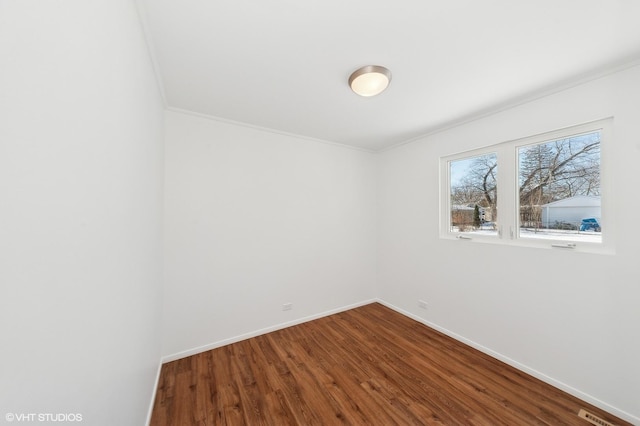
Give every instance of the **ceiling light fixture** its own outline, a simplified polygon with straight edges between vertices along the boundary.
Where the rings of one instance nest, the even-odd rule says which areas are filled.
[[[369,97],[377,95],[387,88],[391,80],[391,73],[387,68],[376,65],[367,65],[353,72],[349,78],[349,85],[354,92],[360,96]]]

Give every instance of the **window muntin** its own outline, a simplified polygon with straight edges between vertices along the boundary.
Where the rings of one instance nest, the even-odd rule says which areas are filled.
[[[613,188],[608,177],[612,167],[607,163],[606,147],[610,144],[612,118],[499,144],[441,158],[441,237],[535,247],[571,248],[580,251],[612,254],[614,250],[612,238],[615,225],[610,204]],[[495,161],[495,194],[492,198],[495,204],[490,211],[493,216],[490,221],[485,215],[485,223],[490,222],[492,232],[485,226],[477,227],[477,215],[469,213],[466,226],[459,227],[455,209],[473,197],[464,198],[465,191],[479,190],[480,163],[491,164],[491,160]],[[581,208],[577,220],[571,220],[571,229],[559,229],[568,226],[562,219],[555,224],[557,213],[567,206],[575,207],[577,202]]]

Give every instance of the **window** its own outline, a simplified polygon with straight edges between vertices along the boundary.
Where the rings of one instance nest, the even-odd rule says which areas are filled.
[[[466,233],[472,233],[480,235],[497,236],[497,230],[496,226],[497,216],[497,155],[492,153],[449,161],[450,179],[450,217],[449,228],[451,232]]]
[[[497,145],[486,148],[441,158],[441,177],[443,198],[441,202],[441,236],[451,238],[521,245],[573,249],[580,251],[606,252],[611,250],[610,208],[605,211],[604,203],[611,191],[603,191],[603,171],[602,145],[608,143],[610,119]]]

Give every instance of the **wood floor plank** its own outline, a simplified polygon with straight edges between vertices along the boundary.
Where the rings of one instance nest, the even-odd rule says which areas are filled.
[[[576,415],[581,407],[618,426],[630,425],[622,420],[384,306],[375,303],[222,347],[163,365],[150,426],[197,425],[393,425],[563,425],[590,426]]]
[[[380,399],[377,404],[396,404],[397,389],[405,388],[406,384],[399,382],[384,358],[384,352],[380,349],[372,348],[367,344],[364,336],[361,336],[354,340],[355,344],[348,346],[348,350],[344,351],[339,356],[346,364],[354,366],[359,366],[359,370],[364,371],[357,377],[363,388],[375,398]],[[422,415],[428,417],[433,415],[422,411]],[[418,406],[422,408],[428,408],[424,405]],[[362,362],[363,358],[370,362]],[[409,417],[405,412],[403,417]],[[422,393],[419,398],[422,399]]]
[[[376,343],[390,349],[384,354],[385,364],[389,368],[386,374],[390,377],[405,378],[403,386],[412,390],[416,395],[428,389],[418,376],[412,374],[413,370],[418,369],[429,377],[447,385],[448,392],[443,392],[441,388],[436,391],[429,392],[432,404],[437,400],[441,400],[443,405],[438,406],[443,410],[447,412],[455,411],[466,418],[478,417],[478,413],[484,411],[484,406],[474,398],[467,398],[465,390],[477,390],[473,388],[466,387],[464,382],[457,379],[456,374],[465,366],[458,366],[455,371],[449,369],[452,363],[448,362],[448,354],[439,352],[443,359],[439,365],[433,363],[434,357],[428,357],[424,354],[420,355],[420,345],[415,342],[407,343],[400,354],[397,349],[393,348],[390,339],[396,334],[378,338]],[[487,419],[494,423],[499,420],[509,423],[522,422],[522,419],[511,417],[510,412],[501,412],[500,419],[489,415]]]
[[[499,395],[509,392],[510,388],[503,386],[510,381],[503,382],[504,374],[499,383],[493,379],[500,376],[493,374],[483,376],[467,362],[471,348],[457,345],[448,346],[448,351],[426,352],[421,348],[429,347],[423,344],[418,336],[414,336],[415,338],[406,344],[415,355],[413,363],[422,371],[429,372],[429,376],[436,377],[448,384],[447,389],[452,390],[459,390],[466,388],[467,392],[481,392],[472,399],[465,398],[467,405],[477,398],[484,404],[497,403],[505,408],[501,415],[508,424],[508,416],[512,411],[518,416],[518,423],[537,424],[538,410],[528,402],[533,394],[528,388],[524,388],[523,394],[510,392],[511,397],[507,401]],[[461,377],[473,377],[483,385],[470,385]],[[401,331],[395,323],[386,325],[394,334]],[[502,366],[500,373],[513,373],[518,371],[511,369],[506,369]],[[478,413],[482,407],[472,404],[471,408],[474,413]],[[463,349],[465,353],[463,357],[457,353],[457,349]],[[545,399],[545,394],[540,394],[533,397]],[[491,388],[498,387],[499,393],[493,392]],[[449,395],[448,398],[457,399],[455,395]],[[380,322],[384,319],[377,317],[376,321]],[[517,405],[515,410],[511,409],[512,405]],[[435,364],[435,369],[431,368],[430,364]],[[479,352],[472,350],[479,356]],[[494,399],[490,398],[493,393]]]
[[[321,376],[325,391],[330,395],[340,409],[341,416],[349,424],[373,424],[376,420],[370,417],[371,411],[379,405],[368,398],[362,398],[358,383],[362,380],[354,380],[354,372],[349,363],[343,363],[336,361],[336,356],[339,360],[341,355],[337,349],[332,353],[326,350],[327,345],[318,340],[319,336],[313,331],[305,333],[303,327],[291,331],[299,333],[298,341],[303,351],[303,355],[309,364],[315,364],[317,373]],[[386,424],[392,424],[391,419],[384,412],[384,418],[388,420]]]

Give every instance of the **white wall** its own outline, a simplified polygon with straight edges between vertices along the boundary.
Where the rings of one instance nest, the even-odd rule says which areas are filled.
[[[380,228],[380,296],[384,301],[488,350],[565,388],[636,423],[640,423],[640,308],[640,283],[637,264],[640,254],[637,241],[637,213],[640,209],[638,164],[640,157],[640,66],[626,70],[424,138],[381,154],[379,206]],[[444,240],[438,238],[439,157],[492,144],[532,135],[614,115],[614,140],[605,148],[615,166],[608,176],[613,179],[615,192],[603,195],[614,197],[612,205],[617,225],[615,236],[616,254],[611,256]],[[429,302],[427,312],[417,307],[418,298]]]
[[[369,300],[374,297],[376,274],[376,173],[375,154],[170,111],[166,115],[165,293],[163,354],[169,359],[272,328]],[[291,311],[282,311],[283,303],[294,303]]]
[[[5,413],[80,414],[86,425],[141,425],[145,421],[160,359],[162,166],[163,108],[132,0],[78,0],[54,1],[0,1],[0,337],[0,422],[6,422]]]

